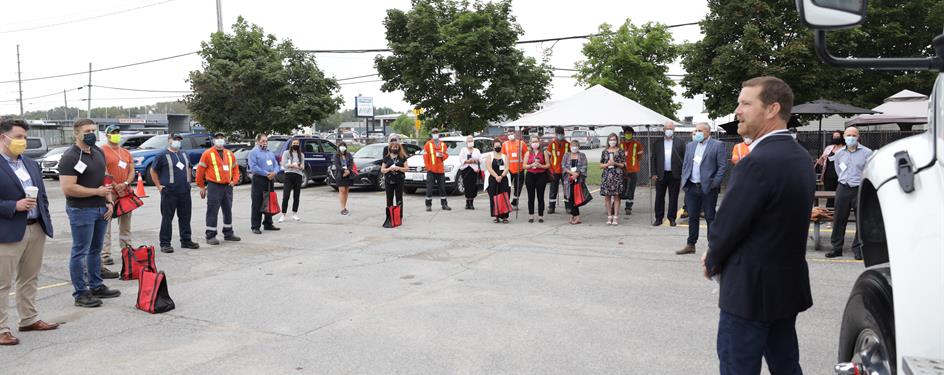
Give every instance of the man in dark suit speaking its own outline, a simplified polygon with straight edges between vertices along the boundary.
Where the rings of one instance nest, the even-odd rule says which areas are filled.
[[[709,236],[709,250],[703,258],[703,271],[707,278],[720,277],[720,314],[717,343],[721,374],[759,374],[764,357],[772,374],[802,374],[795,326],[797,315],[812,306],[808,267],[805,256],[809,220],[815,188],[814,172],[809,165],[809,154],[785,130],[793,104],[793,92],[786,83],[776,77],[760,77],[743,82],[735,113],[740,122],[738,129],[739,135],[753,138],[750,154],[734,167],[726,195],[718,211]]]

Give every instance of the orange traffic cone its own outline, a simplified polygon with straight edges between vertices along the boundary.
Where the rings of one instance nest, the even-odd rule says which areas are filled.
[[[149,197],[148,196],[145,190],[143,181],[142,177],[140,173],[138,173],[137,183],[136,188],[135,195],[136,195],[141,198],[144,198]]]

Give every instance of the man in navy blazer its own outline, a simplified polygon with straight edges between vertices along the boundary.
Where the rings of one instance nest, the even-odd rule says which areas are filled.
[[[696,252],[695,245],[698,239],[701,212],[704,212],[709,234],[715,217],[717,201],[723,179],[727,169],[726,151],[723,143],[711,138],[710,128],[707,123],[697,123],[692,142],[687,144],[683,165],[681,184],[685,193],[685,205],[689,215],[689,234],[686,246],[675,254],[691,254]]]
[[[19,316],[19,332],[55,330],[59,324],[48,324],[38,319],[36,301],[38,278],[41,268],[46,235],[52,238],[53,232],[48,207],[48,201],[39,165],[33,160],[21,155],[26,147],[28,124],[21,120],[0,120],[0,187],[0,240],[0,345],[15,345],[20,342],[12,333],[7,323],[7,302],[16,274],[16,303]]]
[[[809,221],[815,189],[815,175],[809,164],[809,154],[789,135],[786,128],[793,102],[792,89],[781,80],[773,77],[760,77],[743,82],[736,114],[740,121],[738,134],[754,139],[750,153],[734,167],[725,198],[719,210],[709,237],[709,250],[703,258],[704,273],[707,278],[720,277],[719,306],[721,310],[718,328],[717,345],[721,374],[760,374],[761,360],[765,357],[770,374],[802,374],[795,324],[798,313],[807,310],[812,304],[806,249]]]

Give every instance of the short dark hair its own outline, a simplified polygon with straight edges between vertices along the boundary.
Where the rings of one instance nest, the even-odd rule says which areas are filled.
[[[742,87],[761,87],[760,99],[766,107],[776,102],[781,106],[779,115],[785,122],[789,121],[794,101],[794,95],[792,90],[788,84],[779,78],[771,76],[763,76],[750,79],[742,83]]]
[[[93,120],[89,119],[79,119],[74,122],[73,127],[79,127],[89,125],[96,125],[96,124]]]
[[[0,123],[0,133],[7,133],[11,131],[13,127],[18,127],[22,128],[27,131],[29,130],[29,126],[27,122],[17,119],[3,119]]]
[[[626,132],[630,133],[634,133],[635,131],[633,127],[630,127],[626,126],[628,127],[623,127],[623,131]]]

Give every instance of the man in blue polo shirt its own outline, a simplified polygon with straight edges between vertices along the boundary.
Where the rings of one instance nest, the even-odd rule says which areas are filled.
[[[835,208],[831,240],[832,250],[824,256],[831,258],[842,256],[845,239],[846,229],[850,214],[853,209],[857,210],[858,193],[862,180],[862,175],[868,159],[872,152],[869,148],[859,143],[859,130],[854,127],[847,127],[844,132],[844,139],[847,146],[839,151],[831,158],[834,162],[839,184],[836,189]],[[862,244],[856,232],[852,245],[853,257],[858,260],[862,260]]]
[[[160,234],[159,236],[161,251],[165,253],[173,253],[174,249],[171,245],[173,219],[176,213],[180,235],[181,248],[198,249],[199,245],[191,240],[191,210],[192,206],[190,193],[191,187],[191,167],[189,159],[186,153],[180,151],[183,138],[178,134],[171,134],[169,137],[168,148],[157,155],[150,169],[151,177],[160,193],[161,197],[161,212],[162,216]]]
[[[267,135],[263,134],[256,135],[256,146],[250,153],[248,159],[248,166],[253,175],[252,179],[251,194],[251,229],[254,234],[261,234],[260,225],[267,231],[277,231],[281,229],[274,226],[272,220],[272,215],[265,214],[261,213],[262,205],[267,203],[268,196],[265,192],[272,191],[275,177],[280,170],[280,165],[275,156],[268,148]]]

